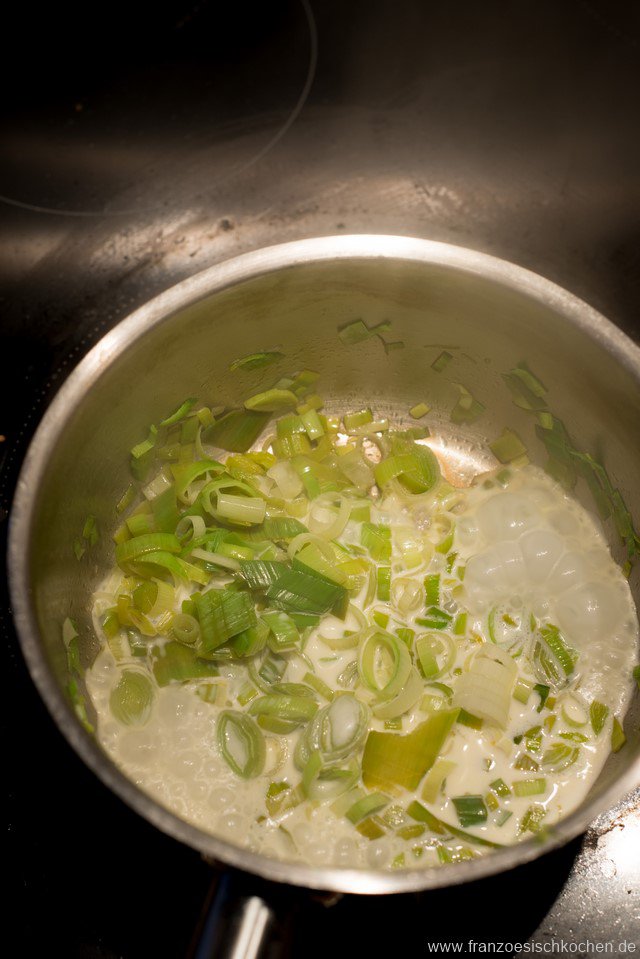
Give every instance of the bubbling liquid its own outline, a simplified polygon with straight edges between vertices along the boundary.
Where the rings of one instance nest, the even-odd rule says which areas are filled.
[[[583,801],[609,754],[612,716],[622,720],[632,695],[631,673],[638,660],[638,622],[629,587],[591,516],[540,470],[530,466],[513,472],[505,490],[491,477],[453,495],[449,515],[453,530],[451,570],[446,570],[447,557],[437,551],[421,567],[405,570],[394,548],[390,570],[421,585],[426,574],[459,576],[450,593],[467,616],[464,635],[459,638],[448,684],[454,689],[471,656],[484,644],[512,650],[520,679],[530,689],[541,680],[528,657],[534,621],[556,624],[578,659],[570,685],[551,691],[552,708],[542,708],[537,692],[510,700],[506,729],[484,722],[479,729],[457,721],[443,747],[442,757],[451,763],[445,784],[430,802],[419,792],[391,797],[382,834],[373,839],[361,834],[334,804],[306,800],[277,815],[271,815],[264,800],[270,783],[301,781],[292,756],[300,732],[268,737],[264,773],[248,781],[240,781],[221,756],[215,729],[221,709],[235,704],[246,677],[245,667],[223,663],[219,669],[226,686],[226,703],[211,705],[194,694],[193,684],[175,684],[156,689],[152,716],[144,726],[126,727],[111,717],[108,700],[122,670],[106,643],[87,675],[87,687],[98,716],[98,738],[105,751],[131,780],[172,812],[207,832],[265,855],[319,865],[371,868],[428,866],[491,851],[452,833],[444,857],[440,837],[405,814],[413,799],[441,820],[459,828],[454,797],[483,796],[491,807],[487,820],[466,831],[489,843],[512,844],[532,834],[523,824],[533,803],[547,826],[567,815]],[[388,522],[393,534],[410,529],[434,543],[441,539],[443,506],[410,505],[389,495],[372,506],[372,522]],[[355,658],[355,649],[331,649],[320,636],[345,625],[328,619],[311,633],[304,650],[319,678],[334,690],[338,678]],[[101,615],[112,602],[119,574],[112,574],[95,596],[95,629],[102,636]],[[574,761],[564,768],[543,767],[542,758],[558,743],[575,749]],[[419,702],[402,717],[402,735],[412,732],[426,717]],[[300,657],[291,657],[285,677],[288,683],[302,682],[307,667]],[[609,709],[599,733],[589,721],[589,704],[595,700]],[[513,783],[537,779],[545,788],[535,795],[517,795]],[[418,630],[422,609],[404,615],[404,626]],[[348,523],[342,541],[359,543],[357,524]],[[506,783],[509,795],[497,795],[492,783]],[[373,718],[369,729],[384,730],[384,721]],[[345,709],[342,725],[348,736],[350,718]],[[365,591],[352,600],[362,610]],[[377,602],[374,609],[383,612],[389,604]]]

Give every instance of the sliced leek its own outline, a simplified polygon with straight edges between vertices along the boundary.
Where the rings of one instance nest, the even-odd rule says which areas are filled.
[[[546,601],[546,584],[529,596],[521,562],[544,565],[546,548],[563,531],[554,511],[542,506],[552,528],[546,540],[530,536],[521,467],[527,457],[523,441],[507,428],[489,446],[503,466],[477,481],[469,491],[451,485],[439,471],[440,437],[411,422],[430,412],[425,401],[412,406],[403,430],[381,411],[359,404],[341,417],[325,407],[312,370],[270,375],[283,353],[250,353],[230,365],[238,385],[247,374],[251,394],[232,408],[202,405],[190,397],[157,424],[130,454],[135,481],[118,504],[119,526],[114,536],[116,567],[96,604],[94,621],[108,661],[107,699],[115,727],[127,726],[127,749],[135,751],[159,716],[204,723],[199,734],[227,768],[213,790],[222,805],[233,779],[255,779],[261,807],[242,828],[252,840],[296,855],[306,828],[341,829],[355,858],[369,845],[373,863],[389,845],[390,869],[422,862],[465,860],[497,846],[495,835],[508,841],[541,829],[548,800],[568,781],[586,773],[594,750],[623,747],[624,733],[611,700],[586,701],[576,646],[587,648],[572,620],[575,590]],[[573,449],[565,429],[547,408],[546,388],[522,365],[505,376],[517,404],[533,413],[558,478],[583,477],[596,489],[632,552],[640,547],[624,502],[594,459]],[[87,626],[77,612],[62,626],[73,706],[81,722],[89,723],[80,683],[91,648]],[[485,408],[466,386],[437,384],[457,397],[450,417],[455,423],[472,424]],[[346,344],[376,340],[390,325],[353,320],[338,334]],[[74,546],[79,557],[97,543],[99,527],[91,514]],[[443,373],[454,354],[442,346],[433,371]],[[509,524],[517,506],[526,522],[521,532]],[[543,493],[529,504],[534,511],[554,492]],[[386,354],[404,344],[383,339]],[[507,526],[502,553],[493,545]],[[474,560],[485,549],[484,567]],[[471,359],[460,353],[461,369]]]

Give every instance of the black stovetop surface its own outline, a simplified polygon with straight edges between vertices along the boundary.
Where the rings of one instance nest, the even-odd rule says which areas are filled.
[[[92,10],[74,0],[62,7],[21,5],[4,14],[4,132],[0,155],[0,284],[4,401],[0,413],[0,529],[3,538],[18,466],[38,419],[65,376],[102,333],[150,297],[191,273],[241,251],[288,239],[341,232],[405,233],[453,242],[503,256],[548,276],[589,301],[640,340],[640,7],[624,0],[526,0],[452,4],[438,0],[281,0],[230,5],[208,0],[170,0],[165,5],[112,3]],[[197,854],[155,830],[97,782],[60,736],[31,684],[19,651],[3,586],[1,633],[8,653],[4,676],[9,783],[9,940],[23,956],[114,957],[180,957],[186,953],[215,873]],[[355,947],[368,956],[427,952],[426,941],[640,940],[637,858],[620,852],[638,823],[630,801],[579,840],[531,865],[471,886],[381,900],[346,898],[330,906],[295,890],[281,890],[284,916],[270,951],[275,956],[347,955]]]

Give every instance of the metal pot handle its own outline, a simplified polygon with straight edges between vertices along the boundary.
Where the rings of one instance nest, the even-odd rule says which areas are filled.
[[[275,917],[273,909],[264,898],[253,891],[257,885],[255,878],[232,870],[226,870],[217,876],[209,891],[194,939],[188,953],[189,959],[258,959],[271,933]]]

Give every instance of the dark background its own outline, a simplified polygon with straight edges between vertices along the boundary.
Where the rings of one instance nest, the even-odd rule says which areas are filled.
[[[3,11],[2,140],[0,147],[0,308],[3,403],[0,409],[0,528],[3,538],[19,462],[40,415],[67,373],[106,330],[147,299],[184,277],[228,256],[282,240],[342,232],[402,232],[490,251],[541,273],[586,299],[640,340],[640,3],[620,0],[511,0],[484,3],[431,0],[278,0],[229,4],[208,0],[97,4],[61,5],[19,4]],[[196,853],[161,835],[108,793],[62,741],[25,673],[3,594],[1,632],[8,655],[4,678],[9,809],[10,923],[19,956],[180,957],[186,951],[214,874]],[[554,936],[640,939],[635,879],[603,865],[602,839],[617,821],[539,862],[475,886],[380,901],[348,899],[330,907],[291,890],[280,891],[283,921],[276,931],[273,955],[386,954],[425,953],[425,939],[541,940]],[[599,911],[596,925],[589,900],[596,888]]]

